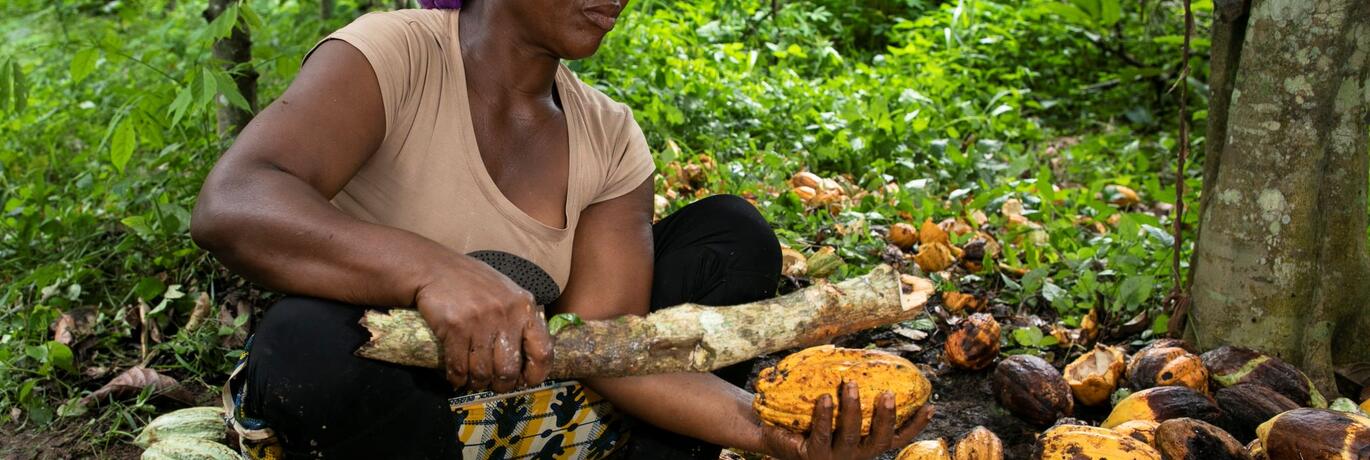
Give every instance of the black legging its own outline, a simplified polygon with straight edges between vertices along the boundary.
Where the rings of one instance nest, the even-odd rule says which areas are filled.
[[[460,458],[460,447],[448,399],[456,394],[440,372],[360,358],[352,354],[369,336],[358,324],[363,308],[316,298],[288,297],[271,306],[254,335],[246,371],[247,397],[243,404],[246,414],[265,421],[278,434],[289,457],[356,458]],[[655,261],[651,305],[652,310],[688,302],[706,305],[731,305],[772,297],[777,286],[780,262],[779,244],[771,228],[749,202],[735,196],[721,195],[694,202],[654,225]],[[716,459],[721,448],[641,423],[634,427],[632,441],[625,447],[628,458],[675,459]],[[751,364],[743,363],[716,372],[738,386],[744,385]]]

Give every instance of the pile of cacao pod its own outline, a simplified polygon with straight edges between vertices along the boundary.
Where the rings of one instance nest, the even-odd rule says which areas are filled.
[[[1370,417],[1362,407],[1345,398],[1329,404],[1303,372],[1276,357],[1238,347],[1226,346],[1200,354],[1182,340],[1165,339],[1151,343],[1128,358],[1122,348],[1098,345],[1066,366],[1063,373],[1041,358],[1024,354],[1003,359],[995,369],[991,387],[1000,405],[1025,422],[1047,429],[1037,441],[1038,458],[1046,460],[1135,459],[1275,459],[1370,459]],[[1108,409],[1108,416],[1096,427],[1070,417],[1081,407]]]
[[[226,439],[227,429],[224,409],[217,407],[193,407],[175,411],[159,416],[151,421],[134,440],[134,444],[145,449],[141,456],[142,460],[176,460],[193,459],[216,460],[237,460],[242,458],[238,452],[222,443]]]

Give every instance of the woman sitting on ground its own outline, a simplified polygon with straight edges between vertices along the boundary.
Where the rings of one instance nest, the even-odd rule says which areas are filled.
[[[286,92],[250,122],[204,183],[191,225],[194,239],[237,273],[289,296],[267,310],[228,393],[236,424],[251,455],[331,458],[600,458],[615,452],[634,458],[717,458],[720,444],[785,458],[867,458],[910,440],[927,422],[928,409],[902,427],[878,426],[862,439],[856,388],[818,402],[814,417],[836,426],[804,437],[759,423],[746,390],[747,365],[709,374],[687,373],[544,383],[552,353],[544,315],[569,311],[589,320],[639,314],[685,302],[727,306],[773,296],[780,263],[778,243],[768,224],[748,202],[730,195],[705,198],[653,224],[653,159],[630,109],[578,80],[560,61],[591,57],[623,8],[616,0],[474,0],[459,9],[408,10],[366,15],[319,42]],[[444,347],[445,373],[358,358],[352,353],[366,339],[359,306],[417,308]],[[892,401],[881,398],[877,413],[892,411]]]

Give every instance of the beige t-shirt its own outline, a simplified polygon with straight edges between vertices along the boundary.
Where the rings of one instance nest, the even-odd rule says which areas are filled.
[[[574,236],[581,212],[590,205],[624,195],[643,183],[655,170],[643,135],[629,108],[585,84],[563,65],[557,70],[556,83],[567,122],[570,153],[565,229],[548,226],[520,210],[500,192],[481,160],[473,130],[458,35],[458,10],[406,10],[367,14],[325,38],[345,41],[360,50],[371,64],[379,82],[385,110],[386,135],[379,149],[331,202],[345,213],[363,220],[412,231],[462,253],[481,251],[502,251],[528,259],[546,271],[563,291],[569,277]]]

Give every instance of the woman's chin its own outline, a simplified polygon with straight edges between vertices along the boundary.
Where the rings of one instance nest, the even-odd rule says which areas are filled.
[[[600,47],[604,35],[602,34],[592,37],[586,37],[579,40],[571,41],[564,46],[560,57],[565,60],[576,60],[588,58],[594,55]]]

